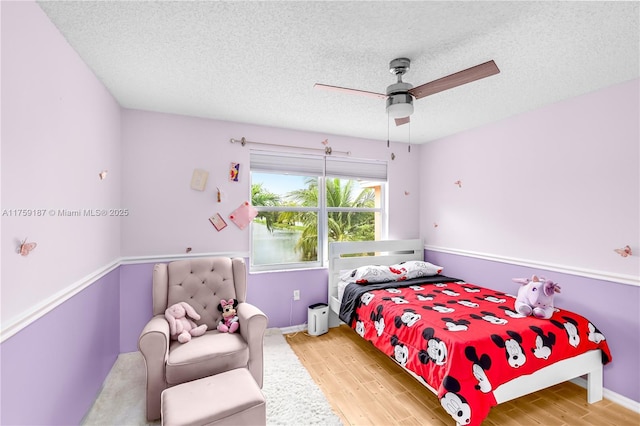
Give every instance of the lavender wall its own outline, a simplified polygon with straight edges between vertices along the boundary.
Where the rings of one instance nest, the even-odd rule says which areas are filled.
[[[427,250],[424,256],[428,261],[443,266],[445,275],[463,279],[479,285],[499,290],[511,294],[516,294],[519,286],[511,278],[530,277],[534,274],[544,276],[560,284],[563,292],[556,296],[555,303],[558,307],[579,313],[587,318],[605,334],[612,353],[613,362],[604,367],[604,387],[635,401],[640,401],[640,365],[637,360],[640,349],[640,318],[637,313],[640,302],[640,287],[593,279],[536,268],[532,268],[505,263]]]
[[[268,317],[268,327],[276,327],[280,328],[304,324],[307,320],[307,309],[309,305],[327,302],[328,270],[323,268],[309,270],[270,272],[247,274],[247,301],[261,309]],[[142,263],[138,264],[124,264],[120,268],[120,353],[137,351],[137,343],[141,331],[152,316],[152,272],[154,263]],[[292,301],[293,290],[300,290],[300,300]]]
[[[152,316],[152,276],[154,263],[142,263],[140,264],[125,264],[120,266],[120,280],[119,284],[120,314],[119,318],[120,330],[120,352],[123,353],[138,351],[137,345],[138,339],[143,328]]]
[[[120,309],[119,290],[120,274],[118,268],[100,279],[15,335],[4,341],[0,347],[1,386],[0,425],[67,425],[78,424],[94,402],[108,373],[120,352],[119,343],[119,313]]]
[[[307,323],[308,306],[317,303],[327,303],[328,295],[328,270],[323,268],[303,271],[293,271],[271,272],[252,274],[248,275],[248,301],[261,308],[269,318],[269,327],[286,327],[299,325]],[[293,290],[300,290],[300,300],[293,301]]]

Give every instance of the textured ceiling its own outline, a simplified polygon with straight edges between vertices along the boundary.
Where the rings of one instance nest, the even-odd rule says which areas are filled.
[[[638,77],[640,58],[639,2],[210,2],[180,2],[62,1],[38,3],[47,15],[123,107],[180,114],[263,125],[384,140],[423,143],[565,99]],[[388,70],[388,62],[397,57],[409,57],[413,64],[403,80],[416,86],[493,59],[502,73],[415,101],[410,125],[389,127],[383,100],[315,89],[315,82],[383,93],[396,79]]]

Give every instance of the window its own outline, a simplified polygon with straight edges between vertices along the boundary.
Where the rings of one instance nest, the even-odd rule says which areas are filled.
[[[324,265],[329,242],[378,240],[386,237],[385,197],[387,172],[386,163],[317,156],[297,156],[252,151],[250,160],[252,205],[260,212],[251,225],[251,270],[294,269]]]

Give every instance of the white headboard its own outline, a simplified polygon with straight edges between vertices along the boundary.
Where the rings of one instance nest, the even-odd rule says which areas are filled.
[[[331,309],[330,326],[338,326],[337,315],[341,306],[338,298],[338,283],[340,279],[340,271],[352,269],[367,265],[391,265],[410,260],[424,260],[424,246],[421,239],[406,240],[365,241],[359,242],[335,242],[329,244],[329,273],[328,302]]]

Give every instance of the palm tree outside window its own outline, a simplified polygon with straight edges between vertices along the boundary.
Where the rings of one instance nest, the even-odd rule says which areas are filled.
[[[386,163],[357,161],[352,159],[332,159],[316,156],[295,157],[251,152],[251,185],[252,205],[260,212],[251,226],[251,270],[293,269],[324,266],[328,243],[335,241],[362,241],[383,239],[386,235],[386,210],[384,201],[386,188]]]

